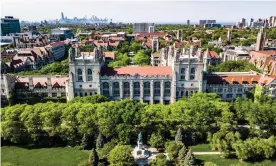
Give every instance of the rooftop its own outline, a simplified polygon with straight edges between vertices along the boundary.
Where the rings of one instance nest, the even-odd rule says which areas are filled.
[[[172,68],[169,66],[158,66],[160,67],[154,66],[128,66],[124,67],[110,68],[108,67],[102,68],[101,73],[102,76],[107,75],[107,76],[118,75],[129,75],[133,76],[139,74],[137,75],[144,76],[148,76],[165,75],[172,75]]]

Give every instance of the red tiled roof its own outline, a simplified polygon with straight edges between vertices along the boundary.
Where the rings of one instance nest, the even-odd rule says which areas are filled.
[[[138,74],[142,76],[146,76],[163,75],[172,75],[172,68],[168,66],[157,67],[155,66],[143,66],[145,67],[137,66],[129,66],[125,67],[121,67],[113,68],[105,67],[107,68],[102,68],[101,73],[102,76],[107,75],[107,76],[114,75],[130,75],[134,76],[134,75]]]
[[[195,41],[197,42],[189,41],[184,41],[182,42],[176,42],[175,45],[176,48],[180,48],[182,46],[187,46],[185,45],[189,46],[194,45],[192,46],[197,46],[201,47],[201,41]]]
[[[220,58],[218,54],[214,51],[205,51],[204,53],[205,57],[207,55],[208,58]]]
[[[156,52],[151,55],[154,57],[161,57],[161,53]]]
[[[51,83],[53,87],[65,87],[65,82],[70,78],[66,77],[60,77],[52,76],[51,79]],[[43,87],[47,86],[47,76],[34,76],[33,79],[33,83],[34,87]],[[29,85],[29,78],[27,77],[18,77],[16,83],[16,87],[19,88],[27,88],[25,87]]]
[[[204,78],[204,80],[207,80],[207,84],[221,84],[225,83],[230,84],[264,84],[266,85],[270,83],[274,80],[275,80],[275,77],[270,76],[254,75],[205,75]]]
[[[60,42],[55,42],[48,44],[52,47],[57,47],[65,44],[64,43],[63,41],[58,41]]]
[[[115,59],[115,53],[113,52],[104,52],[105,59],[106,58],[108,58]]]
[[[252,58],[265,57],[273,55],[276,55],[276,51],[274,50],[268,50],[266,51],[250,51],[250,53],[248,54],[252,55]]]

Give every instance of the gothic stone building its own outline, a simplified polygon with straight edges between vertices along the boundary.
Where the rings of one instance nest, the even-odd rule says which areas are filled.
[[[206,63],[204,64],[203,52],[195,47],[191,47],[190,49],[182,49],[171,46],[166,48],[162,49],[160,66],[147,66],[143,67],[139,66],[130,66],[114,68],[110,68],[106,66],[104,52],[99,48],[95,48],[94,52],[89,55],[82,55],[77,48],[73,48],[69,51],[70,57],[69,67],[70,67],[69,79],[67,82],[67,99],[69,100],[77,96],[84,96],[96,94],[102,94],[112,100],[120,100],[126,98],[130,98],[137,101],[141,101],[149,103],[156,103],[167,104],[172,103],[184,96],[189,96],[197,92],[203,91],[203,70],[206,69]]]

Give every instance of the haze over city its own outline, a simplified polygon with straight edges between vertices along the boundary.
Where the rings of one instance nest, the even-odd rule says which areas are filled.
[[[103,18],[113,19],[113,22],[141,22],[170,23],[181,23],[186,22],[187,19],[190,19],[192,23],[196,22],[200,19],[215,19],[219,22],[235,22],[243,18],[265,18],[271,15],[275,15],[275,10],[276,2],[269,1],[265,2],[261,1],[244,1],[240,2],[218,1],[197,1],[193,2],[185,1],[148,1],[150,2],[142,1],[93,1],[83,0],[73,1],[71,0],[67,1],[63,0],[59,1],[50,0],[46,1],[36,0],[3,0],[1,8],[1,16],[11,15],[21,20],[34,21],[60,19],[62,11],[68,18],[89,16],[89,18],[93,15]]]

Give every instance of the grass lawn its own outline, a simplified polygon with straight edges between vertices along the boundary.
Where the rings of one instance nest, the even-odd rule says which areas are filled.
[[[5,146],[1,147],[1,165],[5,165],[12,164],[8,166],[77,166],[79,162],[83,160],[88,159],[89,155],[89,151],[86,151],[78,150],[74,148],[66,147],[50,148],[32,149],[28,149],[11,146]]]
[[[195,155],[195,158],[203,163],[208,161],[214,163],[218,166],[276,166],[276,162],[274,161],[269,160],[265,160],[261,162],[256,162],[252,163],[246,162],[241,163],[238,159],[229,159],[221,158],[220,155]]]
[[[199,144],[194,146],[188,147],[191,148],[193,152],[211,152],[212,151],[210,145],[208,144]]]

